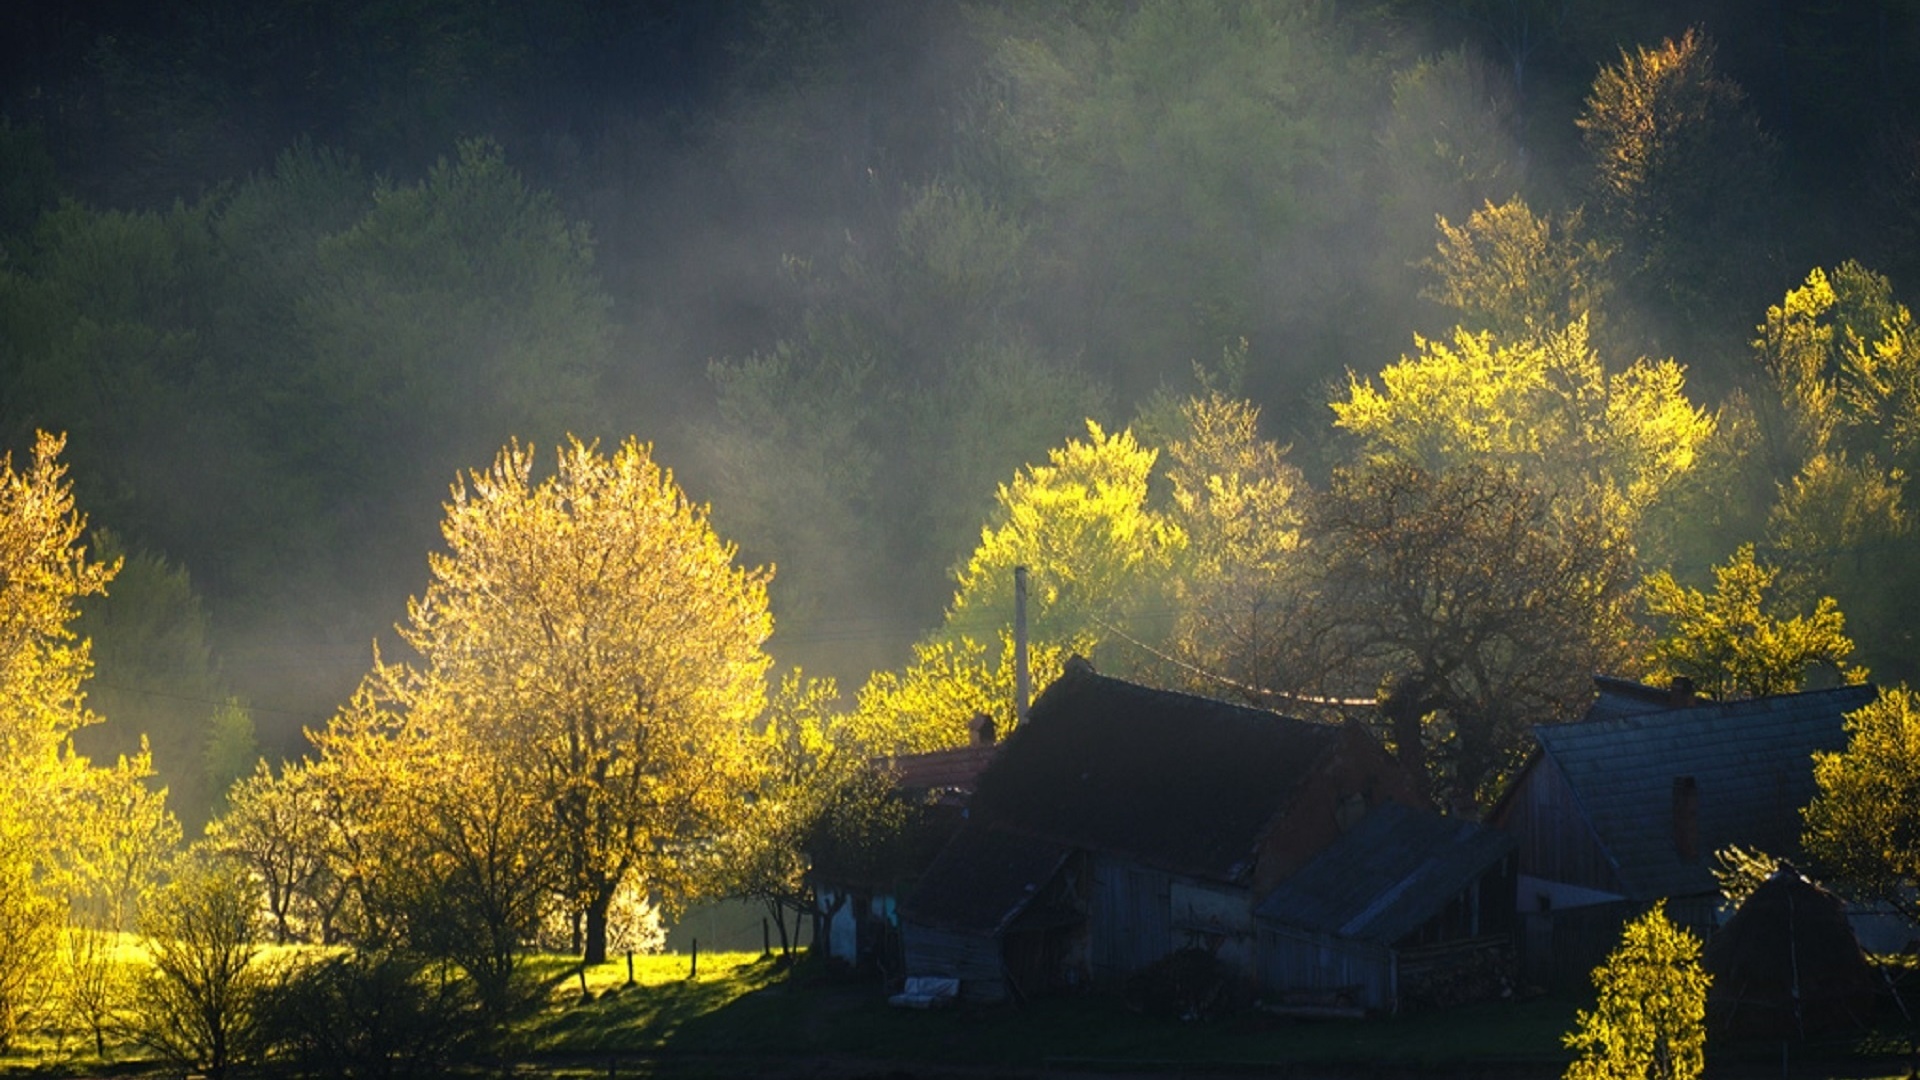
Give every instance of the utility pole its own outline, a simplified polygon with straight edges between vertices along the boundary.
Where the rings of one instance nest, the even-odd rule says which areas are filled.
[[[1030,674],[1028,650],[1026,605],[1028,580],[1028,571],[1025,565],[1014,567],[1014,645],[1016,674],[1015,701],[1016,724],[1023,724],[1027,718],[1030,696]]]

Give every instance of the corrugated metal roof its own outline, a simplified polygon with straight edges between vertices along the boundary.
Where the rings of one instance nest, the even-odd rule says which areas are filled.
[[[1443,909],[1448,902],[1515,847],[1511,836],[1462,820],[1389,803],[1374,808],[1364,819],[1271,893],[1257,908],[1257,917],[1340,938],[1390,944],[1413,932]]]
[[[1801,693],[1669,709],[1535,728],[1544,759],[1561,771],[1632,897],[1642,899],[1713,892],[1710,853],[1729,844],[1757,847],[1780,855],[1799,851],[1800,810],[1814,795],[1811,754],[1845,749],[1844,715],[1870,702],[1877,692],[1870,686],[1849,686]],[[1696,857],[1683,858],[1675,839],[1675,782],[1691,778],[1695,802]]]

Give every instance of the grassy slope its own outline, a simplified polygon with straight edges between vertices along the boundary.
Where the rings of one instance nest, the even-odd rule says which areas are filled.
[[[608,1060],[639,1057],[661,1066],[739,1068],[755,1059],[842,1059],[909,1071],[1054,1067],[1078,1071],[1272,1071],[1304,1067],[1319,1073],[1559,1076],[1568,1058],[1559,1037],[1573,1025],[1574,1002],[1545,998],[1362,1022],[1286,1022],[1252,1015],[1196,1025],[1134,1015],[1109,998],[1043,1000],[1024,1008],[922,1012],[889,1008],[872,981],[837,981],[803,965],[791,979],[784,968],[743,953],[701,958],[699,976],[688,981],[686,956],[638,960],[637,984],[627,988],[624,961],[588,971],[589,998],[582,1000],[575,968],[553,969],[552,1005],[524,1031],[529,1057],[604,1075]],[[1858,1058],[1859,1043],[1818,1048],[1826,1066],[1793,1075],[1905,1075],[1903,1066]],[[1779,1073],[1779,1051],[1729,1052],[1717,1056],[1736,1072],[1757,1061]],[[1884,1039],[1872,1047],[1882,1054],[1891,1047]]]
[[[887,1007],[874,980],[834,977],[811,965],[790,969],[750,953],[702,954],[695,978],[686,955],[636,956],[633,985],[623,958],[585,970],[585,995],[577,961],[551,955],[530,958],[527,970],[545,986],[546,1003],[509,1034],[501,1051],[533,1074],[606,1076],[611,1065],[622,1075],[762,1075],[784,1070],[930,1075],[1044,1069],[1066,1072],[1295,1072],[1318,1076],[1395,1075],[1557,1077],[1568,1060],[1559,1036],[1573,1025],[1574,1002],[1544,998],[1361,1022],[1291,1022],[1250,1015],[1196,1025],[1132,1014],[1110,997],[1043,1000],[1023,1008],[916,1011]],[[1907,1076],[1906,1029],[1891,1024],[1873,1038],[1794,1051],[1795,1076]],[[103,1063],[82,1040],[69,1036],[58,1045],[40,1038],[0,1061],[0,1074],[92,1075],[149,1070],[131,1044],[113,1045]],[[1710,1076],[1780,1076],[1779,1049],[1732,1050],[1709,1047]]]

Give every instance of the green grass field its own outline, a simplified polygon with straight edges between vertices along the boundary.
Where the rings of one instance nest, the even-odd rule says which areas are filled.
[[[1100,1074],[1129,1072],[1366,1075],[1558,1077],[1568,1058],[1560,1036],[1574,1024],[1575,1001],[1539,998],[1363,1021],[1286,1021],[1251,1013],[1199,1024],[1133,1014],[1112,998],[1095,996],[1037,1001],[1025,1007],[915,1011],[888,1007],[875,981],[834,976],[805,963],[792,971],[752,954],[702,955],[698,977],[689,980],[686,955],[636,959],[636,986],[627,986],[624,960],[588,970],[584,999],[575,965],[551,971],[549,1006],[525,1030],[524,1055],[553,1069],[605,1076],[608,1064],[640,1060],[652,1072],[749,1076],[756,1059],[770,1072],[782,1060],[859,1063],[868,1074],[1049,1069]],[[1903,1028],[1836,1043],[1792,1047],[1793,1076],[1907,1076]],[[1709,1048],[1710,1074],[1780,1076],[1779,1047]]]
[[[687,954],[636,956],[630,985],[625,958],[585,969],[574,959],[546,954],[527,958],[526,971],[538,990],[537,1006],[501,1038],[485,1063],[463,1070],[473,1075],[630,1076],[872,1075],[935,1076],[1045,1072],[1099,1075],[1142,1073],[1350,1076],[1387,1075],[1557,1077],[1568,1059],[1559,1037],[1572,1026],[1575,1002],[1543,997],[1369,1021],[1286,1021],[1251,1013],[1198,1024],[1133,1014],[1115,999],[1095,996],[1044,1000],[1022,1007],[920,1011],[888,1007],[875,980],[841,975],[809,962],[790,967],[753,953],[702,953],[696,973]],[[80,1032],[37,1034],[0,1063],[12,1075],[158,1075],[158,1068],[125,1039],[113,1041],[104,1060]],[[1908,1075],[1905,1026],[1844,1043],[1793,1048],[1792,1077]],[[1781,1076],[1779,1048],[1709,1048],[1709,1076]],[[137,948],[123,956],[128,966],[143,962]]]

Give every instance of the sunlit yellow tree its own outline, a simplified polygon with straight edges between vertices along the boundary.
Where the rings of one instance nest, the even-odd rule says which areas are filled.
[[[996,491],[997,506],[973,553],[958,573],[958,586],[942,628],[914,646],[914,658],[902,672],[877,672],[862,689],[852,723],[857,738],[878,753],[924,751],[965,742],[968,721],[979,712],[994,718],[1004,733],[1015,724],[1016,670],[1013,635],[1016,567],[1027,568],[1031,687],[1035,693],[1053,678],[1068,655],[1107,647],[1126,648],[1129,638],[1164,636],[1174,568],[1187,547],[1187,535],[1171,517],[1150,505],[1149,484],[1158,454],[1126,431],[1111,435],[1090,419],[1087,436],[1050,451],[1047,464],[1026,465]]]
[[[1684,369],[1675,362],[1639,360],[1611,374],[1590,345],[1584,316],[1555,332],[1510,341],[1460,329],[1449,342],[1417,338],[1418,353],[1383,369],[1378,384],[1353,376],[1346,399],[1333,402],[1337,425],[1359,437],[1367,460],[1403,462],[1436,472],[1462,463],[1516,468],[1543,484],[1578,497],[1590,491],[1632,514],[1651,504],[1674,478],[1687,470],[1714,427],[1710,417],[1686,398]]]
[[[1525,201],[1516,195],[1501,204],[1487,203],[1457,226],[1442,216],[1437,223],[1440,236],[1436,254],[1426,264],[1435,277],[1422,295],[1463,314],[1471,330],[1491,332],[1506,341],[1550,333],[1582,317],[1597,321],[1608,284],[1606,247],[1586,236],[1581,215],[1576,211],[1556,222],[1534,213]]]
[[[1594,1008],[1577,1013],[1575,1030],[1563,1036],[1565,1045],[1580,1054],[1565,1073],[1566,1080],[1693,1080],[1704,1070],[1706,996],[1710,979],[1699,964],[1701,947],[1697,938],[1669,922],[1661,905],[1627,925],[1620,944],[1592,975],[1600,998]]]
[[[965,634],[956,638],[932,638],[914,644],[912,660],[900,671],[876,671],[858,693],[856,708],[847,720],[851,738],[877,755],[925,752],[966,744],[971,719],[983,714],[993,719],[1000,734],[1011,732],[1015,725],[1016,670],[1013,635],[1002,629],[995,649]],[[1069,638],[1066,642],[1036,641],[1029,644],[1030,689],[1036,693],[1058,677],[1067,658],[1076,652],[1090,652],[1097,639],[1089,635]]]
[[[1894,300],[1891,281],[1851,261],[1828,270],[1817,269],[1767,311],[1753,344],[1756,359],[1772,380],[1775,397],[1760,400],[1765,469],[1779,489],[1766,526],[1783,591],[1802,604],[1831,593],[1861,627],[1899,626],[1920,588],[1905,549],[1912,532],[1909,485],[1920,463],[1920,339],[1910,309]],[[1881,631],[1862,636],[1862,653],[1883,676],[1912,677],[1914,668],[1896,633]]]
[[[1804,810],[1803,844],[1830,880],[1842,881],[1890,903],[1916,921],[1920,921],[1920,903],[1916,903],[1913,885],[1920,880],[1920,824],[1913,809],[1920,804],[1920,700],[1905,687],[1882,691],[1877,700],[1847,716],[1848,745],[1844,752],[1819,752],[1814,755],[1815,798]]]
[[[540,787],[525,782],[514,759],[474,740],[458,723],[416,703],[409,727],[387,749],[399,758],[401,782],[382,793],[382,824],[396,840],[389,848],[401,854],[384,868],[383,880],[396,911],[404,917],[406,942],[426,955],[450,959],[468,974],[487,1013],[500,1018],[512,1008],[516,994],[517,954],[535,932],[547,898],[568,889],[567,837],[553,827]]]
[[[846,900],[844,892],[825,900],[815,889],[811,871],[823,861],[843,873],[885,875],[888,854],[897,851],[912,812],[884,771],[874,767],[871,751],[837,709],[838,690],[831,679],[815,680],[795,671],[785,677],[760,726],[754,795],[749,811],[716,854],[726,894],[761,903],[777,926],[782,955],[790,955],[798,939],[797,919],[813,918],[816,950],[828,945],[820,935]],[[797,923],[790,932],[789,915]]]
[[[48,767],[70,733],[93,719],[84,707],[82,684],[91,671],[89,647],[71,632],[81,597],[102,594],[118,566],[92,562],[81,542],[86,523],[75,507],[65,468],[57,459],[65,444],[62,438],[40,434],[25,469],[15,472],[10,454],[0,458],[0,745],[8,779],[23,779],[22,771]]]
[[[704,508],[691,503],[643,445],[629,439],[610,455],[575,439],[560,450],[554,475],[535,483],[533,450],[515,443],[455,487],[443,527],[448,551],[430,556],[432,580],[424,596],[412,603],[400,633],[422,658],[418,671],[389,683],[401,709],[430,709],[435,722],[457,728],[466,752],[497,755],[510,766],[502,781],[520,785],[545,811],[569,900],[584,916],[584,955],[590,963],[606,958],[608,908],[621,884],[634,875],[670,895],[692,884],[690,851],[720,831],[743,803],[749,723],[759,712],[768,660],[761,647],[773,627],[766,600],[767,571],[736,567],[733,547],[715,536]]]
[[[1117,625],[1138,628],[1142,617],[1164,610],[1169,572],[1188,544],[1184,529],[1149,504],[1149,482],[1158,454],[1126,431],[1110,435],[1090,419],[1087,440],[1073,439],[1049,453],[1048,464],[1027,466],[997,492],[998,509],[959,576],[957,591],[947,617],[948,632],[981,637],[1012,622],[1015,567],[1029,569],[1029,616],[1036,640],[1065,641],[1080,637],[1103,638]]]
[[[1753,544],[1742,545],[1727,563],[1714,568],[1715,587],[1711,595],[1679,584],[1666,570],[1652,575],[1643,586],[1645,606],[1665,630],[1653,643],[1650,674],[1659,677],[1686,676],[1700,692],[1719,700],[1793,692],[1804,687],[1810,667],[1824,666],[1849,681],[1863,681],[1868,673],[1848,663],[1854,645],[1845,633],[1845,619],[1833,597],[1821,597],[1810,613],[1781,616],[1774,590],[1779,570],[1757,560]]]
[[[288,763],[277,768],[261,759],[252,775],[235,784],[229,793],[225,812],[208,827],[207,842],[213,849],[247,867],[261,890],[270,930],[279,943],[310,937],[324,942],[331,909],[327,852],[327,795],[316,781],[317,771],[305,763]]]
[[[76,859],[99,850],[97,830],[108,823],[76,803],[89,778],[86,763],[71,752],[70,733],[94,719],[84,705],[83,684],[92,671],[88,645],[71,631],[80,598],[103,593],[117,566],[94,562],[81,544],[85,526],[58,458],[65,440],[41,433],[24,468],[15,471],[12,455],[0,456],[0,1046],[9,1045],[48,983],[47,971],[70,894],[80,886]]]
[[[1180,429],[1167,445],[1171,514],[1190,538],[1182,570],[1174,584],[1178,620],[1170,646],[1190,676],[1197,670],[1244,684],[1256,683],[1261,638],[1290,605],[1286,595],[1297,579],[1308,490],[1299,470],[1287,461],[1287,448],[1259,435],[1260,409],[1248,401],[1211,389],[1185,402],[1179,411]],[[1218,682],[1205,691],[1220,693]]]

